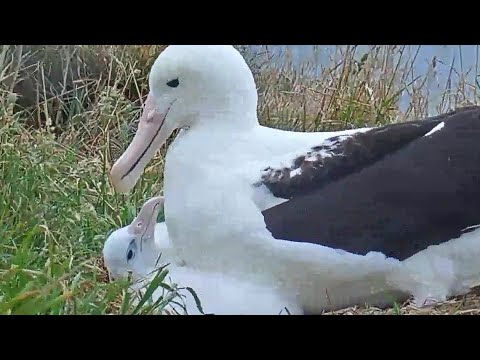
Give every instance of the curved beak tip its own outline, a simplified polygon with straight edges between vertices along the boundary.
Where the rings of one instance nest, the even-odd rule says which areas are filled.
[[[121,184],[123,184],[122,183],[116,174],[112,171],[109,174],[109,181],[111,185],[115,192],[120,193],[124,193],[125,191]]]
[[[110,183],[114,190],[118,193],[125,193],[131,190],[135,184],[135,183],[129,174],[123,178],[122,177],[123,175],[122,168],[117,161],[112,167],[109,173],[109,179]]]
[[[128,192],[132,189],[134,185],[132,183],[131,185],[129,181],[113,181],[112,183],[113,189],[114,187],[115,192],[119,193],[124,194]]]

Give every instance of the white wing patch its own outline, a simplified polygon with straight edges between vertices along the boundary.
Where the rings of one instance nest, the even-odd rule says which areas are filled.
[[[302,174],[302,169],[300,168],[298,168],[290,172],[290,177],[298,176]]]
[[[323,166],[322,159],[340,155],[335,153],[336,149],[341,146],[344,141],[353,136],[348,134],[349,135],[338,135],[327,139],[319,145],[312,147],[309,151],[303,152],[294,152],[287,155],[289,156],[282,156],[280,161],[277,162],[276,166],[272,165],[262,171],[262,175],[271,177],[272,179],[281,180],[286,177],[291,178],[302,175],[304,169],[299,165],[294,164],[296,159],[301,158],[305,164],[312,163],[318,163],[314,166]],[[286,161],[286,157],[291,160]]]
[[[444,126],[445,124],[446,123],[442,122],[441,123],[432,129],[432,130],[423,136],[427,137],[425,136],[430,136],[434,133],[441,130]]]

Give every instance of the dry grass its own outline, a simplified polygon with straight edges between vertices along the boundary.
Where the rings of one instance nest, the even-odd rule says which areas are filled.
[[[165,147],[161,150],[133,193],[128,196],[116,194],[110,186],[107,175],[112,163],[126,147],[134,133],[140,108],[148,89],[147,76],[152,62],[165,46],[4,46],[0,51],[0,314],[93,314],[150,313],[153,308],[135,309],[125,291],[127,284],[110,282],[98,257],[107,233],[131,221],[142,203],[162,188],[157,176],[162,173]],[[357,46],[339,47],[329,65],[324,67],[316,77],[309,76],[313,65],[307,62],[299,68],[292,67],[287,57],[280,67],[271,67],[269,52],[252,53],[246,48],[241,49],[253,69],[260,94],[259,111],[261,123],[275,127],[303,131],[352,128],[367,125],[382,124],[425,116],[429,103],[428,83],[435,74],[436,60],[432,59],[428,74],[418,78],[414,72],[413,64],[415,53],[407,55],[403,46],[372,46],[366,54],[358,54]],[[437,108],[437,113],[461,105],[479,103],[475,85],[461,81],[456,88],[446,88],[444,98]],[[431,312],[445,311],[451,314],[458,305],[462,311],[478,308],[478,298],[453,300]],[[407,304],[399,310],[351,309],[343,312],[362,313],[409,313],[415,311]],[[402,91],[408,92],[413,99],[405,111],[400,111],[399,100]]]
[[[396,121],[402,121],[424,117],[428,112],[430,87],[435,81],[438,60],[432,58],[426,73],[422,76],[417,74],[414,66],[419,49],[413,52],[407,52],[406,46],[371,46],[368,53],[358,54],[358,46],[338,47],[329,67],[324,67],[317,76],[312,78],[313,64],[308,62],[301,65],[299,69],[294,69],[288,57],[281,67],[262,72],[257,77],[261,93],[260,114],[266,124],[279,127],[306,131],[321,130],[337,130],[368,125],[378,125]],[[442,100],[436,107],[436,112],[441,113],[456,107],[474,104],[478,102],[476,94],[477,88],[476,84],[468,84],[463,76],[456,89],[449,87],[454,74],[452,70],[448,76]],[[405,110],[401,111],[399,101],[403,91],[413,99]]]
[[[362,306],[352,307],[336,311],[326,312],[325,315],[480,315],[480,287],[472,289],[470,293],[464,296],[456,297],[450,299],[435,306],[419,308],[414,305],[411,300],[409,300],[403,304],[392,308],[382,309],[374,307]]]

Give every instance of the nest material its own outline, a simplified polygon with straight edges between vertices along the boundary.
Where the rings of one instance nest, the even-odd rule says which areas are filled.
[[[325,315],[480,315],[480,285],[479,287],[473,288],[471,292],[463,296],[454,297],[446,301],[433,306],[420,308],[413,305],[412,300],[410,300],[396,308],[381,309],[376,307],[360,306],[352,307],[336,311],[326,312]]]
[[[109,273],[105,264],[103,256],[99,256],[95,261],[95,264],[98,269],[99,269],[98,280],[101,283],[109,283],[110,281]]]

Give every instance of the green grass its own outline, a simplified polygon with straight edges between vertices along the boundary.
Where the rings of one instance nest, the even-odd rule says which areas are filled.
[[[108,232],[132,222],[142,202],[161,191],[164,147],[159,153],[133,192],[128,195],[115,194],[108,180],[110,166],[126,147],[133,134],[142,99],[147,92],[147,78],[149,66],[164,46],[2,46],[0,54],[0,314],[96,314],[151,313],[166,306],[178,289],[171,289],[164,299],[155,304],[146,301],[139,307],[133,304],[126,291],[128,281],[108,283],[101,259],[101,251]],[[392,54],[402,49],[391,47],[373,48],[360,65],[354,61],[355,47],[350,47],[317,78],[309,78],[294,70],[286,63],[283,68],[271,69],[265,66],[264,54],[256,54],[248,59],[254,70],[261,94],[259,112],[262,123],[272,126],[305,131],[346,128],[399,121],[425,114],[425,103],[421,86],[415,87],[416,100],[404,115],[399,112],[397,104],[399,91],[409,87],[409,61],[391,63]],[[165,272],[160,272],[153,286],[165,286]],[[465,102],[477,102],[476,98],[465,99],[457,96],[452,100],[454,104]],[[458,88],[455,94],[463,93]]]
[[[111,229],[123,226],[135,216],[138,193],[130,198],[124,199],[114,195],[107,184],[106,168],[101,158],[89,158],[80,155],[78,149],[61,146],[46,132],[28,132],[15,123],[11,126],[4,126],[0,131],[1,144],[0,157],[0,246],[1,250],[0,267],[0,313],[14,313],[18,314],[39,313],[61,314],[80,313],[101,314],[108,311],[112,301],[117,301],[126,287],[121,284],[105,283],[105,274],[98,259],[105,236]]]

